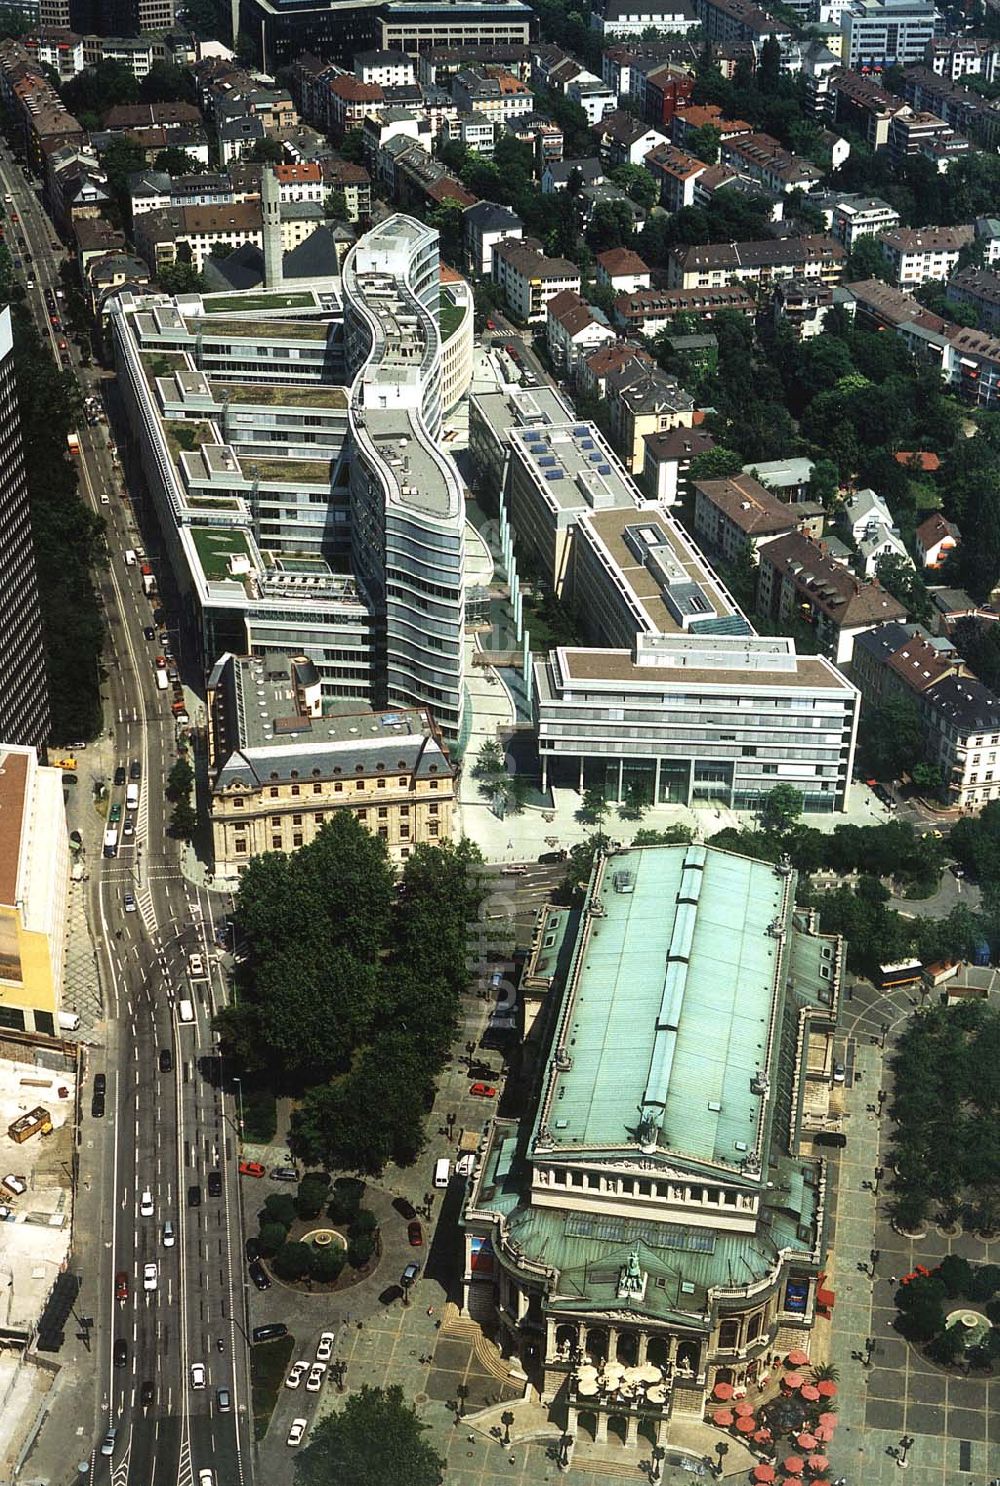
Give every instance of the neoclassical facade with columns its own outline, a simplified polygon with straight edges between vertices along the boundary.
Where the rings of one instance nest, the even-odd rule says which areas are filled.
[[[465,1202],[464,1309],[486,1326],[571,1437],[661,1444],[673,1415],[700,1415],[716,1382],[731,1382],[737,1394],[764,1385],[773,1353],[807,1345],[825,1253],[825,1165],[802,1140],[803,1114],[819,1085],[832,1083],[832,1040],[843,946],[794,905],[794,872],[699,844],[619,849],[597,859],[581,915],[544,915],[523,981],[545,992],[536,1000],[537,1100],[530,1121],[495,1120]]]

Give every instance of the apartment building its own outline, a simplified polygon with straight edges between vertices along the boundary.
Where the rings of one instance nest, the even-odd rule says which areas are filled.
[[[623,330],[637,332],[644,336],[652,336],[669,325],[677,314],[691,315],[708,324],[719,311],[733,311],[748,316],[755,314],[756,302],[752,294],[742,287],[718,287],[708,290],[699,288],[666,290],[660,289],[641,290],[616,296],[613,309],[614,320]]]
[[[1000,40],[969,36],[951,36],[947,37],[936,37],[931,41],[928,51],[929,65],[935,73],[951,82],[957,82],[966,76],[977,76],[990,83],[1000,80]]]
[[[792,278],[779,282],[773,290],[772,313],[776,326],[787,328],[799,339],[810,339],[822,333],[827,315],[833,306],[834,291],[831,286],[820,281],[807,282]]]
[[[850,666],[856,636],[884,622],[905,620],[906,609],[876,581],[857,578],[826,552],[822,544],[796,532],[770,542],[759,551],[757,611],[773,622],[786,623],[795,618],[813,627],[819,649],[837,665]]]
[[[602,400],[606,397],[608,377],[626,365],[637,363],[650,367],[655,364],[651,355],[633,340],[620,339],[582,357],[577,368],[577,387],[582,397]]]
[[[971,224],[953,227],[895,228],[881,234],[878,241],[895,285],[904,290],[916,287],[929,281],[949,279],[956,268],[961,250],[973,243],[975,232]]]
[[[850,253],[857,241],[866,236],[875,236],[899,225],[901,218],[896,209],[879,198],[849,197],[838,202],[833,208],[831,231]]]
[[[693,481],[694,503],[693,519],[695,535],[703,549],[718,555],[728,564],[735,564],[748,554],[756,561],[758,549],[767,543],[796,530],[798,524],[794,508],[782,502],[750,474],[743,474],[729,478]]]
[[[616,109],[598,122],[594,127],[602,156],[606,158],[611,166],[626,164],[639,166],[643,164],[649,152],[656,147],[668,142],[666,135],[657,128],[644,124],[627,111]]]
[[[759,48],[769,38],[783,44],[792,38],[792,33],[785,23],[777,20],[766,11],[753,4],[751,0],[695,0],[695,7],[705,37],[714,44],[749,43]]]
[[[574,378],[579,360],[601,345],[615,340],[615,335],[602,311],[594,308],[575,291],[568,288],[550,299],[546,307],[546,342],[550,359],[559,374]]]
[[[875,78],[849,71],[830,74],[824,103],[835,126],[851,129],[858,133],[873,152],[887,148],[890,123],[894,114],[902,104],[903,100],[888,92]]]
[[[667,211],[672,212],[695,205],[695,184],[708,168],[705,162],[672,144],[663,144],[653,149],[645,156],[644,167],[659,185],[660,203]]]
[[[961,539],[959,528],[954,523],[947,520],[940,511],[935,511],[916,527],[915,536],[915,546],[921,565],[925,569],[937,570],[942,567],[949,557],[957,548]]]
[[[452,81],[452,100],[461,112],[479,112],[500,126],[509,120],[532,113],[534,109],[534,96],[527,84],[501,68],[469,68],[458,71]]]
[[[401,87],[414,84],[416,80],[415,61],[403,51],[372,49],[358,52],[354,58],[354,74],[361,82],[377,84],[383,88]]]
[[[767,285],[783,278],[821,279],[824,283],[837,284],[843,275],[847,254],[842,245],[827,235],[806,235],[794,238],[688,247],[671,251],[668,265],[668,287],[683,289],[712,289],[735,283]]]
[[[303,656],[275,654],[247,658],[225,653],[213,666],[207,685],[210,809],[216,875],[232,877],[242,872],[251,858],[268,851],[293,851],[312,842],[327,822],[347,812],[385,842],[392,862],[403,863],[417,844],[437,844],[453,839],[456,773],[442,736],[428,711],[409,707],[387,713],[368,709],[324,715],[320,680],[314,664]]]
[[[859,637],[856,648],[855,678],[868,705],[880,706],[891,697],[904,697],[915,705],[922,724],[927,758],[940,768],[948,804],[969,811],[979,810],[992,799],[1000,798],[1000,700],[969,672],[949,641],[931,638],[916,625],[887,624]]]
[[[948,281],[947,298],[950,304],[967,306],[977,314],[980,329],[992,335],[1000,335],[1000,274],[983,268],[968,267],[953,274]]]
[[[372,186],[370,174],[363,166],[347,161],[325,161],[322,166],[322,176],[326,192],[342,192],[348,221],[354,223],[372,214]]]
[[[366,117],[377,111],[384,100],[384,91],[380,83],[369,81],[364,81],[348,74],[343,74],[329,80],[327,108],[331,132],[340,139],[348,132],[361,126]]]
[[[616,294],[636,292],[650,287],[651,279],[650,269],[639,255],[630,249],[622,247],[607,250],[596,255],[596,280],[598,288],[607,289]]]
[[[70,856],[61,771],[40,765],[35,747],[0,742],[0,1026],[4,1028],[53,1036],[58,1034],[58,1016],[63,1004]]]
[[[787,150],[775,138],[763,133],[751,133],[727,140],[721,144],[721,163],[734,166],[751,179],[759,182],[768,190],[779,196],[797,190],[809,192],[817,187],[824,174],[814,163]]]
[[[527,324],[544,324],[547,303],[567,288],[579,293],[582,280],[578,266],[566,260],[547,257],[538,247],[527,242],[505,239],[494,245],[492,256],[492,278],[503,294],[507,307],[515,319]]]
[[[662,506],[670,506],[691,495],[690,468],[692,459],[716,446],[716,440],[701,427],[675,429],[646,436],[643,466],[643,487],[652,499]]]
[[[606,376],[606,394],[612,438],[627,470],[637,479],[642,474],[645,455],[645,439],[649,434],[663,433],[676,428],[692,428],[694,416],[694,400],[676,381],[658,368],[634,360]]]
[[[843,38],[842,57],[846,67],[860,71],[896,65],[904,67],[922,61],[935,33],[933,0],[853,0],[842,12],[840,25]]]
[[[463,232],[466,262],[473,273],[486,277],[492,277],[493,250],[503,239],[518,240],[523,239],[523,224],[519,216],[510,209],[492,202],[482,201],[467,207],[463,213]]]
[[[11,310],[6,305],[0,311],[0,742],[43,752],[49,737],[50,721],[42,614],[38,589],[15,372]]]

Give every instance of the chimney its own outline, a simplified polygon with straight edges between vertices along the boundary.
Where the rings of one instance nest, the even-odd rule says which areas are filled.
[[[263,251],[264,259],[264,284],[266,289],[280,289],[283,283],[280,190],[276,175],[271,165],[263,164],[262,169],[261,194]]]

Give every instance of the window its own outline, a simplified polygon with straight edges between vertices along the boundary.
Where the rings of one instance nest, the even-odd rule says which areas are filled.
[[[334,793],[342,793],[343,789],[343,785],[340,781],[334,783]]]
[[[378,807],[377,812],[378,819],[383,820],[388,818],[388,807]]]
[[[300,792],[300,786],[297,784],[293,784],[291,787],[291,794],[294,796],[299,796]]]
[[[313,783],[313,793],[317,795],[322,793],[322,783]]]
[[[280,827],[281,823],[281,816],[271,816],[271,823],[272,827]]]
[[[293,833],[293,847],[301,847],[303,844],[303,832]]]
[[[432,791],[437,790],[439,782],[437,779],[431,779],[429,782],[429,786]]]
[[[279,790],[275,787],[271,787],[270,792],[270,798],[277,798],[279,794]]]
[[[234,808],[242,808],[245,804],[243,797],[234,797],[232,800],[232,804]]]
[[[377,830],[378,839],[387,840],[388,838],[388,826],[379,826]]]
[[[356,817],[358,820],[363,822],[367,821],[368,812],[367,809],[363,808],[356,811]]]
[[[409,838],[410,830],[409,822],[402,821],[399,825],[399,834],[402,839],[406,839]]]
[[[365,781],[362,779],[358,779],[356,782],[356,791],[364,791],[365,787]]]
[[[271,844],[273,850],[281,850],[282,841],[280,835],[272,835]]]
[[[247,845],[246,840],[242,838],[238,838],[235,842],[235,852],[238,854],[245,854],[247,850]]]
[[[437,837],[439,833],[439,825],[437,821],[430,821],[428,824],[428,834],[432,837]]]
[[[433,802],[428,805],[428,814],[431,816],[437,816],[439,810],[439,806],[437,802]]]
[[[379,777],[377,780],[377,788],[384,789],[386,784],[386,781],[384,777]]]
[[[303,818],[301,814],[295,814],[292,818],[292,822],[293,826],[301,826]]]

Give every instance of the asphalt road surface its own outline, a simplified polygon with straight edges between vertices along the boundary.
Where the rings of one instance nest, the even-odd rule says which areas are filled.
[[[107,1074],[104,1174],[102,1232],[90,1251],[73,1256],[76,1267],[100,1268],[93,1355],[99,1408],[93,1422],[92,1482],[126,1486],[188,1486],[207,1466],[216,1486],[241,1486],[254,1478],[245,1287],[239,1214],[238,1134],[232,1099],[219,1090],[211,1021],[226,993],[215,959],[216,899],[185,882],[179,869],[179,846],[166,836],[165,779],[178,754],[170,693],[156,688],[153,660],[160,647],[142,636],[153,617],[135,566],[125,566],[122,553],[139,544],[154,552],[155,532],[146,541],[135,524],[107,422],[79,428],[82,497],[107,521],[110,565],[100,584],[109,635],[106,663],[116,762],[141,767],[139,808],[127,809],[124,786],[111,789],[110,803],[123,807],[119,854],[90,863],[91,923],[96,926],[109,1032],[103,1063]],[[113,379],[99,369],[80,371],[77,352],[64,329],[53,328],[44,293],[60,286],[57,237],[19,166],[5,147],[0,155],[0,185],[7,202],[7,243],[35,285],[27,300],[58,361],[63,340],[85,391],[111,403]],[[119,1430],[113,1457],[99,1454],[100,1441],[110,1424]],[[182,998],[191,1000],[196,1019],[181,1024],[177,1009]],[[192,1365],[204,1364],[205,1387],[192,1386]],[[115,1298],[117,1273],[127,1277],[127,1298]],[[143,1288],[146,1264],[155,1264],[155,1288]],[[221,1192],[209,1196],[209,1173],[219,1172]],[[152,1403],[142,1404],[142,1383],[152,1383]],[[229,1390],[230,1407],[221,1409],[217,1389]],[[165,1245],[163,1223],[174,1226],[174,1242]],[[161,1071],[160,1050],[169,1050],[171,1067]],[[191,955],[201,955],[202,970],[192,976]],[[115,1342],[124,1343],[124,1361],[114,1359]],[[191,1187],[200,1188],[199,1205],[191,1205]],[[153,1212],[141,1212],[148,1191]],[[89,1120],[90,1088],[83,1099]]]

